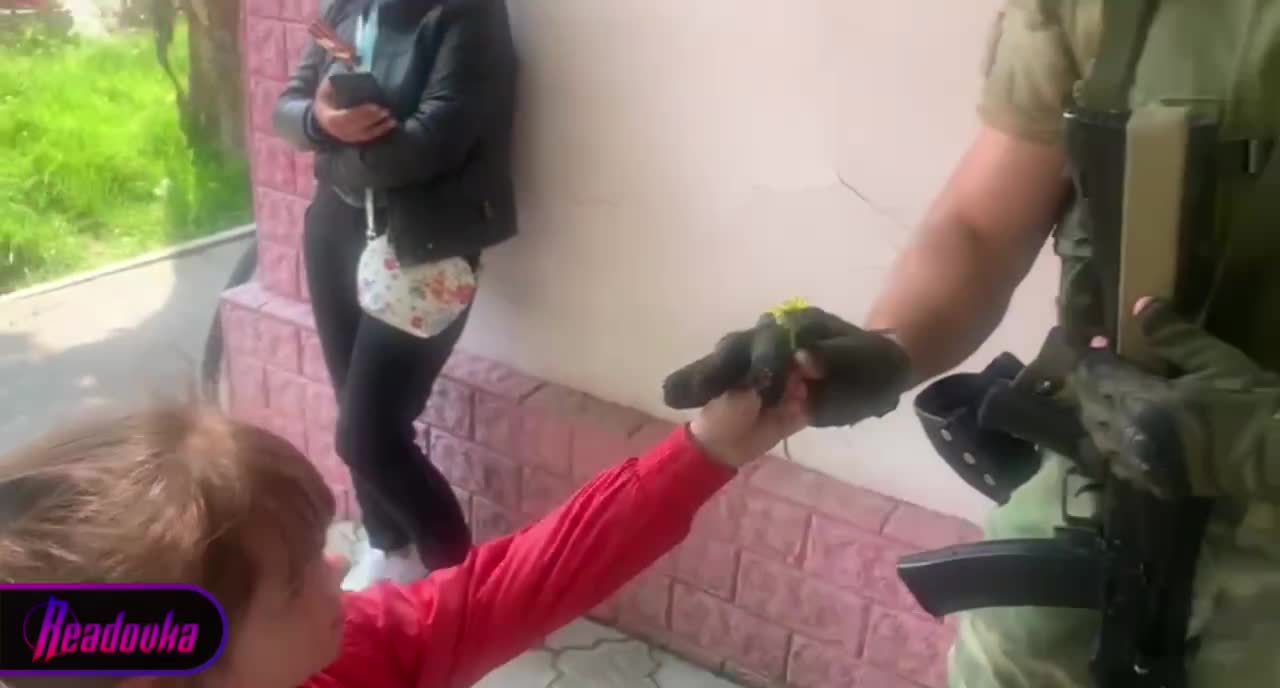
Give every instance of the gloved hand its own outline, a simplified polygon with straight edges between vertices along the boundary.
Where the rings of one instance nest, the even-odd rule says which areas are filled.
[[[1280,376],[1261,368],[1242,352],[1182,319],[1166,301],[1150,300],[1141,305],[1137,315],[1142,335],[1159,357],[1176,368],[1174,377],[1160,377],[1146,372],[1103,350],[1092,351],[1080,359],[1075,378],[1083,424],[1113,473],[1164,498],[1188,496],[1213,497],[1225,496],[1260,497],[1280,495],[1280,447],[1276,415],[1280,407]]]
[[[675,409],[698,408],[730,389],[751,388],[758,390],[765,408],[771,408],[781,401],[791,366],[797,353],[805,354],[821,369],[821,379],[808,380],[809,421],[816,427],[850,425],[871,416],[882,416],[895,408],[901,394],[907,387],[910,376],[909,359],[900,346],[885,334],[864,330],[820,309],[804,306],[784,307],[762,316],[754,328],[729,334],[719,342],[712,353],[672,373],[664,382],[664,402]]]

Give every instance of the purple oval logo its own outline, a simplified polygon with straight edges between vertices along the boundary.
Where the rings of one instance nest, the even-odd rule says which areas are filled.
[[[209,667],[224,651],[227,638],[227,624],[224,610],[205,590],[185,585],[101,584],[21,584],[0,586],[0,675],[190,675]]]

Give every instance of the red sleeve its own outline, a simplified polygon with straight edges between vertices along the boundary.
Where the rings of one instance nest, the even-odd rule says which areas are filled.
[[[475,547],[463,563],[409,586],[382,585],[348,596],[343,655],[312,685],[339,686],[359,685],[467,687],[551,632],[590,610],[684,539],[699,508],[734,476],[734,471],[709,459],[682,428],[641,458],[632,459],[598,476],[558,509],[516,534]]]

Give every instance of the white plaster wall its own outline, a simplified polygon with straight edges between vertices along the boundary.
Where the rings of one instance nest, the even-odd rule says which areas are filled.
[[[864,316],[884,273],[971,136],[983,41],[999,1],[884,0],[510,0],[525,63],[518,169],[524,234],[491,253],[465,346],[549,379],[677,420],[660,402],[660,381],[670,370],[706,352],[721,334],[753,322],[759,312],[794,294],[858,321]],[[810,431],[791,443],[794,458],[831,475],[953,514],[977,519],[988,505],[951,474],[924,441],[907,403],[894,416],[850,430]],[[1050,323],[1054,265],[1043,259],[995,339],[968,366],[978,367],[1004,348],[1029,356]]]

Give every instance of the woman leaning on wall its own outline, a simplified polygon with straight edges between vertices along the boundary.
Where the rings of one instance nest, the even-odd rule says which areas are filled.
[[[473,301],[482,250],[515,236],[516,223],[509,157],[515,93],[515,59],[507,11],[503,0],[333,0],[325,4],[300,63],[276,104],[274,128],[296,147],[315,152],[316,191],[305,216],[304,257],[316,326],[340,409],[335,447],[350,469],[372,549],[361,563],[369,577],[408,580],[461,561],[472,544],[461,508],[450,487],[415,442],[414,420],[421,414],[436,379],[462,332]]]

